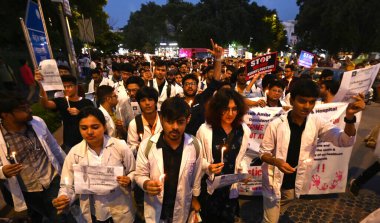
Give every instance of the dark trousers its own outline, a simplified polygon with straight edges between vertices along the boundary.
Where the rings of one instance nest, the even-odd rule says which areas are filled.
[[[379,161],[377,161],[374,163],[363,172],[355,181],[355,182],[359,187],[359,188],[368,181],[380,171],[380,165]]]
[[[52,200],[57,197],[60,186],[60,177],[56,176],[51,182],[49,187],[40,192],[23,192],[24,197],[28,208],[28,212],[33,222],[39,223],[44,222],[66,222],[63,216],[58,216],[56,208],[52,204]]]

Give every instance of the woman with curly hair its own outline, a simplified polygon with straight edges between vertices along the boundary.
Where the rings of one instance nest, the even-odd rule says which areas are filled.
[[[207,191],[206,181],[212,181],[215,175],[233,174],[240,173],[247,173],[248,164],[245,155],[248,145],[250,130],[246,124],[244,124],[242,120],[248,109],[242,96],[234,90],[225,88],[219,90],[210,100],[206,109],[206,122],[199,129],[197,133],[197,137],[200,141],[204,149],[202,169],[206,174],[202,180],[202,190],[200,198],[202,209],[201,216],[204,222],[234,222],[235,216],[238,216],[239,208],[238,199],[238,186],[236,182],[230,186],[217,189],[214,191]]]

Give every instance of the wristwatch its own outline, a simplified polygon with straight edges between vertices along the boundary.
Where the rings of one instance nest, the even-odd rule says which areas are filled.
[[[344,118],[344,122],[348,124],[352,124],[356,123],[356,116],[355,116],[351,119],[350,120],[345,117]]]

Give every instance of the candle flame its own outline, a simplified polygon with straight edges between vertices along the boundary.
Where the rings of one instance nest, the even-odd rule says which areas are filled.
[[[166,175],[165,174],[161,174],[159,178],[159,180],[162,184],[164,180]]]

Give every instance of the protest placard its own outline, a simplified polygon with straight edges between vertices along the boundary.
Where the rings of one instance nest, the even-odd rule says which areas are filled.
[[[56,61],[53,59],[47,59],[49,60],[45,60],[41,61],[40,66],[40,71],[44,79],[40,82],[43,87],[45,91],[60,90],[64,90],[63,84],[61,79]]]
[[[298,61],[298,65],[301,66],[308,68],[310,68],[311,67],[313,62],[314,54],[302,50],[300,54],[299,60]]]
[[[105,195],[109,194],[111,190],[115,189],[119,185],[116,180],[117,176],[123,176],[123,166],[85,166],[74,164],[73,166],[74,174],[74,185],[76,194],[90,194]]]
[[[249,61],[246,65],[247,76],[247,80],[251,79],[254,75],[262,73],[266,73],[273,72],[276,70],[277,62],[277,52],[273,52],[265,55],[256,57]]]
[[[244,122],[247,124],[251,131],[250,137],[248,143],[247,155],[256,159],[258,159],[259,148],[265,132],[267,125],[275,118],[286,112],[280,107],[267,107],[263,108],[259,107],[252,107],[244,117]],[[255,166],[248,166],[248,172],[251,176],[251,180],[245,184],[239,184],[239,195],[261,195],[262,179],[262,173],[261,166]],[[251,100],[255,101],[260,98],[252,98]]]
[[[309,162],[310,167],[305,177],[304,187],[301,194],[310,194],[308,195],[317,194],[340,193],[345,192],[347,183],[348,169],[349,162],[353,146],[345,147],[338,147],[329,142],[321,142],[319,141],[314,149],[315,152],[310,163]],[[326,104],[320,104],[316,106],[313,111],[315,113],[319,116],[331,122],[339,127],[343,130],[345,125],[344,119],[345,115],[345,111],[348,104],[346,103],[328,103]],[[358,128],[361,118],[361,112],[355,115],[357,116],[356,128]]]
[[[343,77],[341,82],[340,87],[337,93],[334,97],[334,102],[349,102],[351,97],[360,93],[366,94],[372,86],[375,79],[380,68],[380,64],[378,64],[373,66],[356,70],[348,71],[343,74]]]

